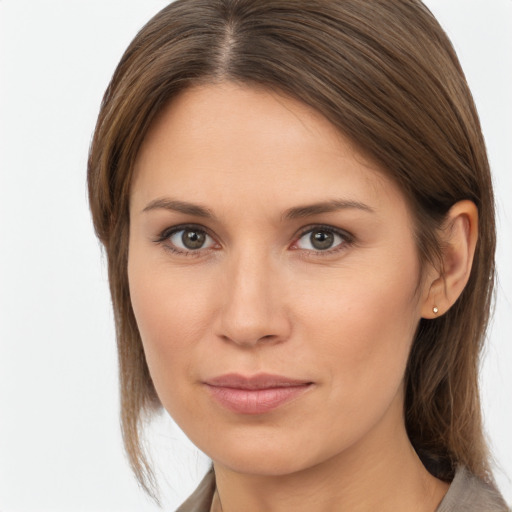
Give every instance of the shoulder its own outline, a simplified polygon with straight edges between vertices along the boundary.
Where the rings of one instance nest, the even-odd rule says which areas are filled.
[[[213,470],[212,468],[205,476],[193,493],[175,512],[209,512],[210,510],[213,497],[215,490],[215,478]]]
[[[511,512],[507,505],[498,491],[490,485],[472,474],[463,467],[459,467],[447,493],[438,508],[435,512]],[[175,512],[209,512],[215,490],[215,477],[212,469],[205,476],[192,495],[178,508]]]
[[[436,512],[509,512],[510,510],[499,492],[489,484],[477,477],[461,466],[458,469],[447,493],[438,508]]]

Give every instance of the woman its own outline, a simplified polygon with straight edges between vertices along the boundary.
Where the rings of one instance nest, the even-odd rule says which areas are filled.
[[[471,96],[452,47],[430,12],[419,1],[179,0],[164,9],[143,28],[123,56],[105,96],[91,149],[88,169],[90,201],[96,230],[107,251],[120,357],[123,435],[132,466],[141,483],[151,492],[152,474],[138,441],[143,418],[163,406],[195,444],[213,460],[213,469],[181,510],[425,510],[507,510],[493,484],[480,416],[477,369],[493,291],[495,235],[492,190],[485,148]]]

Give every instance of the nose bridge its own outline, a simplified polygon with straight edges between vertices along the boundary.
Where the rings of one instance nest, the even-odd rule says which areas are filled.
[[[221,336],[240,345],[252,346],[262,340],[271,341],[281,340],[287,335],[288,327],[283,300],[283,294],[279,292],[279,273],[276,265],[271,255],[260,247],[247,246],[235,252],[226,264],[225,287],[222,304],[221,317]]]

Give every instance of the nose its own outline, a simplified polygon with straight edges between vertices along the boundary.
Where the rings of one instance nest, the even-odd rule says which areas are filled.
[[[223,290],[219,290],[221,304],[219,313],[218,332],[219,336],[226,341],[248,348],[255,346],[262,343],[278,343],[287,339],[291,331],[291,325],[286,302],[286,288],[283,277],[279,271],[279,265],[272,263],[271,258],[267,255],[248,250],[244,254],[240,254],[227,263]]]

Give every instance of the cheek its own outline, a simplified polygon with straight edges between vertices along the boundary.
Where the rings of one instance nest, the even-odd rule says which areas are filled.
[[[180,277],[174,275],[165,263],[154,262],[148,265],[148,260],[134,252],[129,259],[128,272],[131,300],[133,309],[151,376],[158,394],[164,404],[168,405],[173,391],[179,390],[182,382],[189,381],[194,371],[193,358],[197,350],[197,346],[206,326],[210,325],[211,309],[210,294],[204,284],[199,289],[193,275],[188,279],[181,273]]]
[[[403,378],[411,345],[420,316],[419,302],[416,292],[419,270],[416,264],[415,252],[411,251],[410,258],[403,262],[403,266],[375,262],[367,271],[362,270],[355,275],[345,275],[342,283],[333,279],[331,285],[323,287],[315,296],[309,296],[300,309],[304,331],[301,337],[305,340],[316,340],[310,357],[328,370],[331,391],[338,401],[342,402],[354,413],[365,414],[360,404],[381,404],[385,406],[398,390]],[[407,268],[410,272],[404,273],[401,268]],[[370,415],[371,406],[365,410]]]

